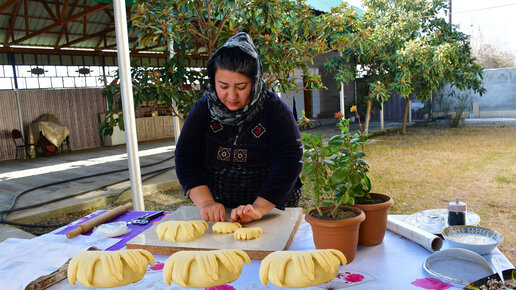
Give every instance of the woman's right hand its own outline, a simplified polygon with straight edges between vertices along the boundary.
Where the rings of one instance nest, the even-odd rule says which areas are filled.
[[[211,193],[207,185],[201,185],[190,189],[189,197],[198,208],[202,217],[205,221],[210,222],[226,221],[226,212],[224,207],[221,203],[215,202]]]
[[[214,202],[209,202],[199,206],[200,213],[203,219],[208,222],[213,222],[226,221],[226,212],[224,206],[220,203],[213,201]]]

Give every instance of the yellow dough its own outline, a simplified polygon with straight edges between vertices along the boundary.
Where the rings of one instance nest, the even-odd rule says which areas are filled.
[[[208,225],[205,221],[199,220],[195,220],[193,221],[168,221],[159,223],[156,229],[156,232],[160,241],[163,240],[171,242],[186,242],[195,240],[200,238],[204,235],[204,231],[208,229]]]
[[[249,240],[258,238],[262,232],[262,229],[258,227],[253,227],[255,228],[239,228],[235,230],[234,235],[235,239],[242,240]]]
[[[216,222],[213,226],[212,228],[214,233],[233,233],[236,229],[241,228],[242,228],[242,225],[240,223],[234,222]]]
[[[321,249],[323,250],[301,251],[279,251],[271,253],[262,260],[259,272],[260,280],[263,285],[267,285],[268,279],[273,285],[284,288],[298,288],[314,286],[330,281],[336,277],[340,264],[346,265],[347,261],[344,255],[339,250],[331,249]]]
[[[82,285],[91,288],[109,288],[127,285],[141,280],[145,274],[149,262],[153,265],[155,261],[151,253],[146,250],[138,249],[130,250],[108,251],[84,251],[79,253],[70,260],[67,272],[69,283],[74,286],[76,280]]]
[[[182,287],[191,288],[204,288],[217,286],[226,284],[236,280],[240,276],[243,266],[244,261],[248,266],[250,263],[250,258],[244,251],[233,249],[225,250],[199,251],[183,251],[177,252],[170,256],[166,261],[163,270],[163,279],[167,285],[171,285],[171,281]]]

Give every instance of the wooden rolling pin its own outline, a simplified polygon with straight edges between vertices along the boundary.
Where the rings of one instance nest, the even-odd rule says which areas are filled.
[[[70,231],[65,235],[70,239],[79,235],[91,231],[95,227],[99,225],[107,222],[121,215],[131,208],[132,208],[132,202],[124,205],[119,206],[100,215],[84,223],[79,225],[76,229]]]

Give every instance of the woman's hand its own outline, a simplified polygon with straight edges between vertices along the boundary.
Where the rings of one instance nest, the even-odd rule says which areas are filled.
[[[225,221],[226,219],[226,214],[224,206],[220,203],[216,202],[212,202],[206,203],[198,207],[200,211],[200,213],[202,217],[205,221],[214,222]]]
[[[276,206],[264,198],[258,197],[253,204],[241,205],[231,211],[230,221],[234,222],[245,223],[251,222],[251,221],[260,219],[268,212]]]
[[[224,206],[220,203],[214,201],[213,197],[207,185],[201,185],[190,189],[189,198],[193,201],[200,211],[202,218],[206,221],[215,222],[222,221],[226,221],[226,214]]]
[[[235,208],[231,211],[230,221],[232,222],[247,223],[252,221],[255,220],[261,219],[263,215],[261,214],[259,210],[255,209],[252,204],[249,204],[245,205],[240,205],[239,207]]]

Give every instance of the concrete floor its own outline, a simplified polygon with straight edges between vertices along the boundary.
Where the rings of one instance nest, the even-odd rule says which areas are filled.
[[[67,180],[120,169],[127,169],[128,165],[125,145],[111,147],[102,147],[85,150],[75,150],[50,157],[41,157],[33,159],[15,160],[4,161],[0,162],[0,211],[8,210],[14,197],[25,191],[37,187],[41,188],[22,194],[15,204],[14,209],[41,203],[46,203],[34,208],[11,212],[7,216],[8,221],[34,224],[40,220],[48,218],[60,213],[105,206],[108,201],[108,197],[118,193],[124,188],[130,187],[129,181],[119,182],[130,177],[127,170],[121,172],[105,174],[85,179],[79,179],[69,182],[64,182]],[[174,139],[159,140],[139,143],[140,161],[142,175],[147,172],[167,168],[174,165],[173,157]],[[168,189],[174,187],[179,187],[175,171],[172,169],[142,182],[144,194]],[[12,226],[0,224],[0,242],[10,237],[23,238],[29,238],[33,236]],[[339,132],[333,120],[326,120],[319,128],[301,131],[316,134],[320,134],[327,137],[332,136]],[[385,130],[395,129],[401,127],[401,122],[385,122]],[[380,124],[372,121],[369,132],[374,133],[380,131]],[[77,194],[83,192],[88,193],[56,202],[49,202],[55,199]],[[161,161],[165,161],[145,169],[144,166]],[[111,183],[117,183],[107,188],[99,188]],[[358,128],[358,124],[353,123],[352,128]],[[59,183],[52,186],[43,186],[54,183]],[[130,196],[128,191],[123,195]]]

